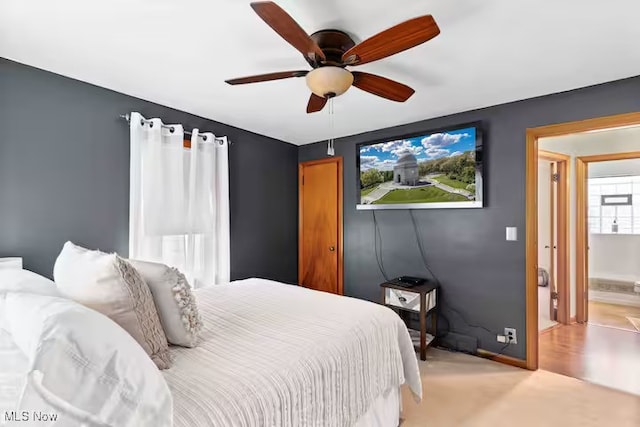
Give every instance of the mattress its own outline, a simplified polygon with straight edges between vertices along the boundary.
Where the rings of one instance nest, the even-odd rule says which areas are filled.
[[[390,390],[397,391],[401,384],[407,383],[418,401],[422,391],[415,352],[405,325],[391,309],[373,303],[259,279],[250,279],[195,290],[204,325],[201,341],[196,349],[172,347],[173,367],[163,372],[174,397],[174,423],[176,427],[221,426],[292,426],[353,427],[366,413],[371,412],[376,401],[384,401]]]

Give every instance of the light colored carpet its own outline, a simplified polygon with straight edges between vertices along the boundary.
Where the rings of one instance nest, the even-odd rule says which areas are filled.
[[[570,427],[594,427],[598,426],[635,427],[640,426],[640,396],[628,394],[588,383],[572,378],[540,370],[535,372],[519,369],[476,357],[431,348],[427,354],[428,361],[420,362],[424,398],[421,404],[415,404],[408,389],[403,389],[403,402],[404,406],[402,427],[510,427],[514,426],[523,427],[557,426]]]

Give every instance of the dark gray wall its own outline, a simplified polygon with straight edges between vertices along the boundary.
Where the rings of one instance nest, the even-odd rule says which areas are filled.
[[[430,266],[442,283],[442,298],[445,303],[444,314],[451,324],[450,329],[479,338],[479,347],[493,351],[499,351],[502,344],[497,343],[494,335],[479,328],[468,327],[468,323],[483,326],[493,331],[501,331],[505,327],[515,327],[518,331],[518,344],[506,350],[506,354],[525,359],[525,128],[636,111],[640,111],[640,77],[562,93],[483,109],[343,138],[335,142],[336,155],[344,157],[344,230],[345,294],[371,300],[379,300],[379,284],[383,280],[375,259],[372,211],[356,211],[357,184],[356,161],[356,144],[383,138],[392,138],[404,134],[475,121],[482,121],[485,131],[485,209],[414,210]],[[414,275],[428,277],[419,255],[408,211],[377,211],[383,242],[384,265],[389,276]],[[326,143],[318,143],[299,148],[299,161],[306,161],[326,157]],[[505,226],[518,226],[519,241],[505,242]],[[465,317],[465,321],[447,307],[452,307]]]
[[[229,137],[233,144],[230,149],[231,228],[231,271],[233,279],[256,276],[291,282],[297,281],[297,146],[60,76],[5,60],[0,58],[0,256],[24,256],[25,267],[51,277],[53,263],[63,243],[72,240],[88,247],[127,254],[128,244],[129,168],[129,126],[119,118],[120,114],[136,110],[148,117],[159,117],[169,123],[183,123],[186,129],[195,127]]]

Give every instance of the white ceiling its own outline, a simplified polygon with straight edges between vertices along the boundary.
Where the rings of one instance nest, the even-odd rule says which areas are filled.
[[[632,126],[628,127],[616,128],[599,131],[585,132],[555,137],[540,138],[539,143],[539,149],[549,151],[563,153],[575,156],[586,156],[604,154],[627,152],[640,151],[640,126]]]
[[[640,0],[277,0],[309,33],[329,27],[348,31],[357,42],[414,16],[432,13],[441,28],[441,35],[426,44],[387,59],[357,67],[363,71],[377,73],[412,86],[417,93],[405,104],[388,101],[353,88],[335,100],[335,135],[329,128],[329,115],[324,112],[307,115],[305,109],[309,94],[303,78],[232,87],[225,84],[224,79],[262,73],[309,68],[301,55],[270,29],[249,7],[249,0],[0,0],[0,56],[289,142],[301,145],[335,136],[342,136],[638,75],[640,71],[639,26]]]
[[[590,163],[588,166],[588,177],[591,178],[621,176],[636,176],[640,175],[640,159],[623,159],[625,160],[606,161]]]

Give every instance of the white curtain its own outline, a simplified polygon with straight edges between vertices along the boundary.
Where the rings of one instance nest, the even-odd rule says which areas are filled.
[[[190,149],[184,146],[184,131],[181,125],[164,126],[160,119],[145,120],[140,114],[133,112],[130,121],[131,150],[130,169],[130,221],[129,258],[166,263],[181,270],[195,287],[229,282],[230,278],[230,253],[228,143],[226,138],[216,138],[212,133],[199,133],[198,128],[192,131]]]

